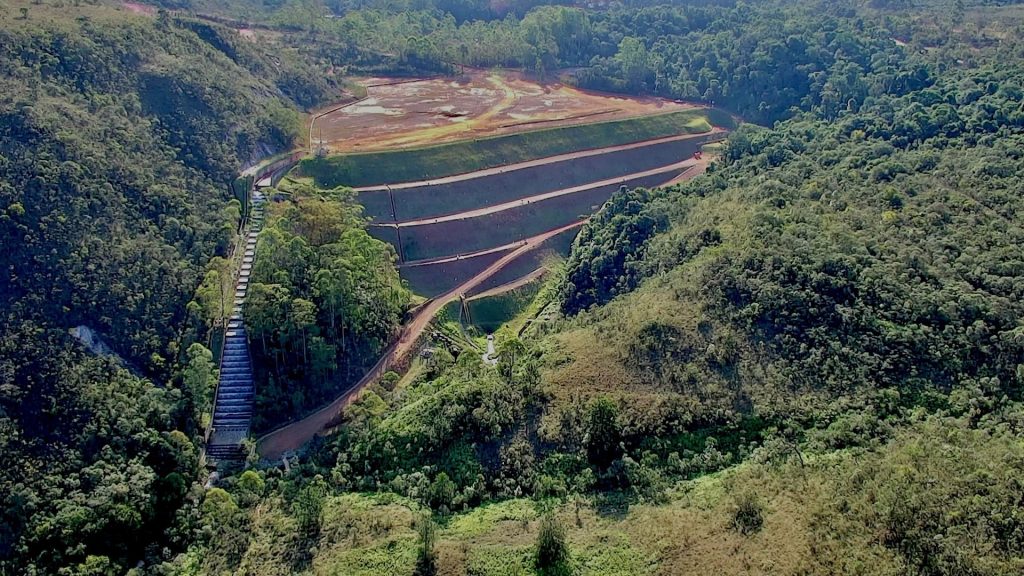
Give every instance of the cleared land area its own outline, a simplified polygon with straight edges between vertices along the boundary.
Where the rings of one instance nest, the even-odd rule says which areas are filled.
[[[477,251],[527,238],[591,214],[622,186],[637,187],[651,187],[661,185],[693,165],[693,159],[625,177],[612,179],[516,201],[449,216],[385,225],[371,226],[369,232],[379,239],[395,243],[400,235],[402,242],[395,247],[404,261],[441,257]]]
[[[495,72],[472,70],[457,78],[446,77],[398,80],[386,78],[356,79],[367,90],[365,99],[314,118],[312,129],[317,141],[332,152],[354,152],[414,147],[464,139],[513,133],[525,130],[594,121],[618,119],[693,108],[694,105],[677,103],[659,98],[628,97],[587,91],[557,83],[541,84],[526,79],[518,72]]]
[[[706,143],[725,137],[725,131],[717,130],[707,134],[674,136],[613,147],[561,155],[429,181],[358,189],[358,200],[364,207],[364,214],[378,223],[444,216],[529,197],[669,165],[691,157]]]
[[[509,252],[521,246],[521,241],[514,244],[463,256],[453,256],[434,260],[424,263],[399,267],[400,276],[407,282],[414,293],[427,297],[434,297],[447,291],[471,278]]]
[[[731,128],[733,121],[727,114],[711,109],[693,109],[621,120],[574,125],[517,133],[501,136],[458,141],[445,144],[381,152],[331,155],[304,159],[298,167],[302,175],[312,177],[318,186],[326,188],[341,186],[362,187],[434,179],[590,149],[604,148],[683,134],[704,134],[712,131],[712,125]]]

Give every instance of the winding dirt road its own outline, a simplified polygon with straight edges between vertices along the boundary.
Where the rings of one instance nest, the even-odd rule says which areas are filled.
[[[266,434],[257,440],[257,451],[264,459],[275,460],[287,453],[298,449],[335,421],[344,408],[359,398],[363,390],[393,366],[401,362],[414,348],[418,339],[437,313],[449,302],[457,298],[489,278],[520,256],[536,248],[549,239],[565,231],[581,226],[586,220],[580,220],[519,242],[521,246],[505,255],[481,272],[455,288],[429,301],[417,311],[402,329],[398,340],[389,347],[366,375],[331,403],[303,419]]]

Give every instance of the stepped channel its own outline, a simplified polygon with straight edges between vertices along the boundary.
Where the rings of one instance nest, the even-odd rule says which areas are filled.
[[[243,256],[235,288],[232,313],[228,322],[221,355],[219,378],[216,392],[211,432],[206,451],[208,458],[215,460],[238,460],[246,458],[240,443],[248,436],[252,419],[255,389],[249,343],[243,319],[243,308],[248,292],[248,287],[254,261],[259,233],[263,225],[265,197],[259,190],[253,192],[252,212],[246,234]]]

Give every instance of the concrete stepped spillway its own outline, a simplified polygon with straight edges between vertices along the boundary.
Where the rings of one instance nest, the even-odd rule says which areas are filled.
[[[242,460],[245,456],[240,444],[249,434],[253,412],[255,388],[249,344],[243,318],[243,308],[247,295],[259,233],[262,228],[265,196],[258,190],[253,193],[251,218],[246,233],[241,265],[235,287],[233,307],[226,328],[220,362],[220,369],[210,434],[206,450],[207,458],[216,461]]]

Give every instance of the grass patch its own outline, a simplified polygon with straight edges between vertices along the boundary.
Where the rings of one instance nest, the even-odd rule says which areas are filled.
[[[587,550],[578,550],[575,556],[578,568],[578,573],[582,576],[644,576],[654,573],[658,566],[656,559],[653,554],[646,554],[632,545],[628,536],[622,533],[613,532],[602,537],[600,547],[587,546]]]
[[[532,547],[526,546],[515,547],[501,546],[487,546],[470,550],[469,557],[466,568],[471,574],[483,576],[526,576],[534,573],[532,555],[533,551]]]
[[[305,158],[300,165],[301,174],[313,177],[319,186],[332,188],[340,185],[363,186],[427,179],[462,173],[586,149],[605,147],[680,134],[708,132],[711,128],[707,109],[683,111],[615,121],[568,126],[403,150],[337,155],[320,158]]]
[[[475,537],[493,531],[500,523],[509,522],[527,523],[537,518],[536,506],[533,501],[528,499],[517,499],[481,506],[468,513],[454,517],[448,524],[443,533],[444,539]]]
[[[471,301],[468,305],[474,326],[486,333],[491,333],[497,330],[507,322],[512,321],[528,308],[540,289],[540,283],[537,279],[522,286],[508,292]]]

